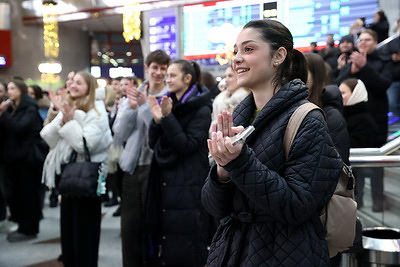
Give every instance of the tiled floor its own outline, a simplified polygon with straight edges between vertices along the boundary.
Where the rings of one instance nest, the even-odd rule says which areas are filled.
[[[15,243],[10,243],[6,240],[7,230],[12,230],[16,228],[16,224],[8,224],[5,226],[0,226],[0,267],[19,267],[23,266],[50,267],[62,266],[62,264],[56,260],[61,251],[60,247],[59,220],[59,208],[49,208],[48,203],[45,203],[45,207],[43,211],[44,217],[40,224],[40,232],[37,238],[30,241]],[[117,206],[109,208],[102,207],[103,217],[101,227],[101,239],[99,251],[99,267],[122,266],[121,244],[120,233],[120,217],[113,217],[112,213],[116,210]]]

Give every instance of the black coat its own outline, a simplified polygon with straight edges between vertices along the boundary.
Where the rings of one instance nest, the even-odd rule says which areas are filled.
[[[400,52],[400,36],[399,36],[394,39],[385,45],[380,49],[382,58],[383,58],[388,61],[392,61],[393,64],[393,81],[400,81],[400,61],[395,62],[393,61],[392,60],[392,54]]]
[[[194,87],[194,91],[188,93],[189,98],[183,103],[177,102],[173,95],[174,104],[172,113],[161,120],[160,124],[156,124],[153,119],[149,129],[149,143],[154,152],[151,169],[147,201],[146,222],[147,226],[151,228],[151,234],[155,238],[153,250],[161,254],[161,262],[167,265],[204,266],[207,255],[207,236],[206,227],[208,216],[201,203],[201,189],[204,184],[209,169],[207,144],[208,132],[211,121],[211,100],[209,91],[205,88]]]
[[[38,106],[36,101],[26,94],[27,95],[22,96],[20,103],[13,113],[11,108],[8,112],[4,112],[0,117],[0,124],[2,124],[6,131],[6,140],[3,154],[6,161],[28,161],[31,157],[33,145],[40,137],[39,133],[42,128],[42,120],[38,112]]]
[[[326,241],[316,233],[314,221],[323,205],[329,201],[336,187],[342,162],[338,153],[333,146],[324,118],[320,111],[312,111],[305,118],[293,143],[286,161],[283,148],[283,136],[290,116],[301,103],[305,102],[308,94],[304,83],[297,79],[287,84],[278,91],[259,113],[252,124],[256,129],[248,138],[239,156],[224,167],[228,172],[231,182],[224,184],[219,183],[216,178],[216,165],[212,168],[202,192],[202,200],[207,211],[216,217],[222,219],[211,246],[208,259],[208,266],[302,266],[329,266],[329,255]],[[235,125],[248,126],[256,109],[252,93],[242,101],[235,110],[233,116]]]
[[[1,123],[0,124],[0,165],[4,163],[5,158],[4,157],[4,149],[5,147],[7,134],[5,126]],[[1,121],[1,116],[0,119]]]
[[[367,27],[367,28],[372,30],[376,32],[378,37],[378,43],[379,43],[385,40],[389,35],[389,24],[387,20],[383,20],[376,23],[369,24]]]
[[[366,102],[362,102],[357,104],[349,106],[344,106],[344,116],[346,120],[347,127],[350,137],[350,143],[352,148],[368,148],[373,147],[376,141],[377,133],[377,128],[376,124],[371,115],[368,111]]]
[[[338,63],[337,61],[339,57],[343,53],[339,50],[337,50],[336,54],[333,56],[325,60],[325,62],[329,64],[331,68],[331,72],[330,75],[332,79],[333,77],[333,81],[336,79],[340,72],[340,70],[336,67],[338,67]],[[349,59],[351,53],[355,51],[357,51],[357,50],[354,46],[353,51],[352,51],[346,55],[346,64]]]
[[[349,164],[350,144],[349,134],[347,130],[345,118],[343,116],[343,102],[341,93],[339,89],[336,85],[328,85],[323,91],[321,98],[323,109],[325,114],[328,127],[333,143],[341,156],[342,160],[347,164]]]
[[[356,78],[362,80],[365,85],[368,92],[368,110],[376,122],[378,129],[378,136],[374,147],[379,147],[386,143],[388,131],[388,122],[387,118],[388,108],[388,101],[386,91],[390,85],[393,79],[393,66],[392,62],[382,59],[376,50],[367,56],[367,64],[356,73],[352,74],[351,71],[351,63],[347,64],[341,71],[336,81],[337,85],[347,78]]]

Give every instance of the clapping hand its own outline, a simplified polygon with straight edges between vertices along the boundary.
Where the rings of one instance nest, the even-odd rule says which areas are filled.
[[[158,123],[161,121],[162,117],[166,117],[170,114],[172,110],[172,106],[173,102],[171,98],[167,96],[163,96],[160,104],[158,104],[157,99],[153,96],[149,96],[148,98],[148,102],[150,106],[150,109],[153,115],[153,117],[156,123]]]
[[[10,104],[10,100],[6,101],[4,101],[0,103],[0,115],[7,110]]]
[[[75,108],[71,107],[71,105],[67,102],[66,101],[62,103],[62,106],[61,111],[63,115],[62,122],[62,124],[64,124],[73,119],[74,114],[75,110]]]
[[[243,131],[244,127],[242,126],[234,127],[231,113],[227,111],[223,111],[222,113],[217,116],[217,123],[212,125],[212,129],[211,138],[207,140],[208,147],[210,154],[214,159],[218,165],[217,169],[217,173],[220,180],[229,180],[228,173],[220,166],[224,166],[236,158],[240,153],[244,144],[240,142],[234,145],[232,143],[230,137]]]
[[[362,68],[366,65],[367,61],[367,53],[365,52],[359,52],[355,51],[350,55],[350,59],[352,63],[351,69],[351,73],[356,73]]]
[[[129,100],[129,104],[132,109],[135,109],[142,105],[146,103],[147,99],[147,95],[148,85],[144,87],[144,91],[143,92],[139,90],[136,88],[132,88],[127,90],[127,96]]]
[[[347,59],[345,58],[348,56],[344,53],[343,53],[338,57],[337,62],[337,69],[340,70],[347,64]]]
[[[49,98],[52,104],[53,104],[54,110],[56,110],[57,111],[62,109],[62,106],[63,100],[61,96],[62,95],[56,95],[55,91],[49,90]]]

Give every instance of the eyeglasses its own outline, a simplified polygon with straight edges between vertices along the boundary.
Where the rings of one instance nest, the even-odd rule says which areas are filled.
[[[370,42],[374,40],[370,38],[366,39],[359,39],[356,41],[361,42]]]

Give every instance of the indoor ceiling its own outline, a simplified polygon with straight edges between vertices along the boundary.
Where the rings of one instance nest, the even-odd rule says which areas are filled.
[[[143,0],[139,1],[135,0],[54,0],[57,4],[55,8],[60,25],[88,31],[123,31],[122,20],[122,14],[124,11],[124,5],[136,4],[135,9],[142,11],[161,9],[174,7],[189,4],[204,2],[204,0],[175,0],[171,1]],[[21,0],[21,5],[23,9],[23,20],[26,25],[38,24],[42,23],[42,10],[43,12],[42,0]]]
[[[64,26],[91,32],[108,31],[121,32],[123,31],[122,18],[122,14],[113,14],[115,15],[100,16],[96,18],[90,18],[82,20],[72,20],[59,23]]]

